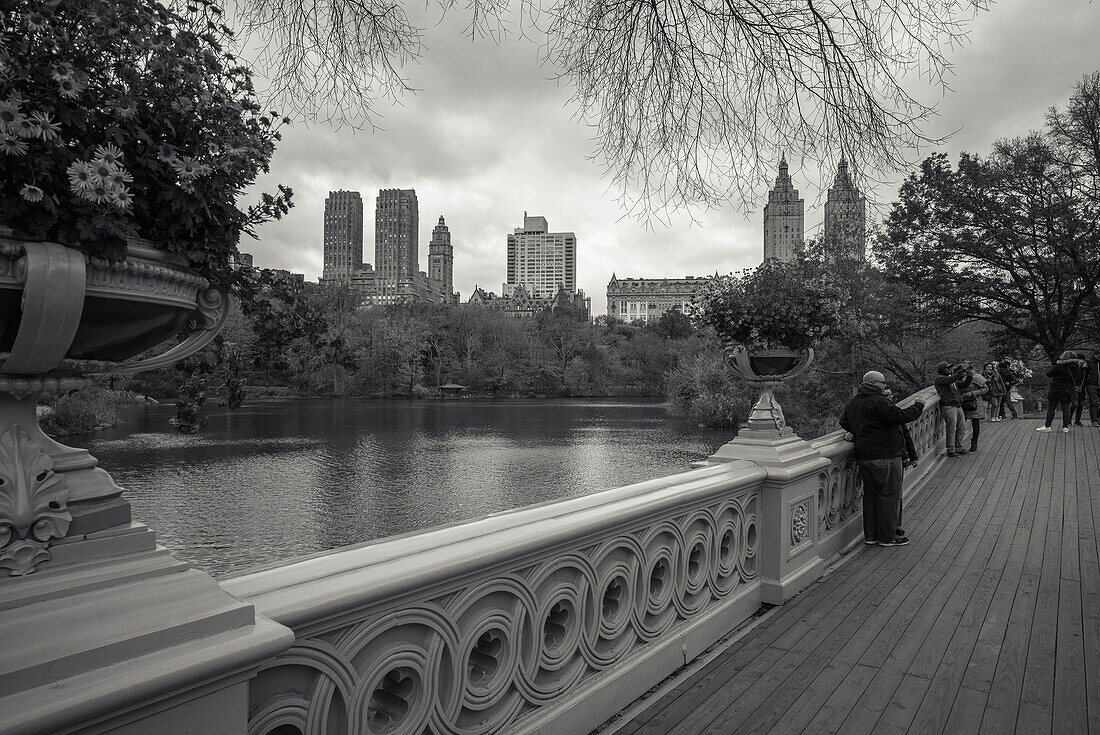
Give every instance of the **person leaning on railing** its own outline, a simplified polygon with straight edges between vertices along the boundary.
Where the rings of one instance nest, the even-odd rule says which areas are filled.
[[[858,393],[849,400],[838,422],[850,435],[855,447],[854,453],[863,483],[863,520],[865,544],[889,547],[907,545],[909,540],[900,529],[900,515],[902,494],[904,438],[900,427],[920,417],[925,405],[919,401],[904,409],[898,407],[885,396],[886,382],[882,372],[870,371],[864,375]]]

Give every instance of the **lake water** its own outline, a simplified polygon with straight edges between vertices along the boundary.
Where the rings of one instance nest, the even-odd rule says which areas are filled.
[[[730,437],[728,431],[699,428],[670,417],[658,401],[547,400],[533,401],[383,401],[348,399],[285,399],[247,405],[235,412],[211,407],[208,425],[194,437],[178,434],[167,422],[175,414],[172,405],[134,408],[120,427],[73,439],[72,444],[87,447],[128,494],[135,519],[148,524],[177,556],[218,576],[236,573],[255,565],[467,519],[543,501],[584,494],[687,470],[691,462],[708,456]]]

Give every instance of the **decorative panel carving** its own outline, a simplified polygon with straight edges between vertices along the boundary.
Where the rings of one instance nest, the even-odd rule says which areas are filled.
[[[423,599],[404,599],[303,639],[261,671],[251,685],[253,705],[249,735],[263,735],[289,725],[308,735],[347,733],[379,735],[504,733],[526,714],[559,701],[586,680],[654,642],[678,622],[690,619],[729,597],[758,576],[758,496],[755,488],[641,527],[611,530],[603,539],[587,539],[544,560],[518,559],[511,569],[459,581],[451,589],[436,589]]]
[[[807,508],[808,502],[804,502],[797,505],[791,510],[790,517],[790,533],[789,546],[796,547],[803,543],[810,536],[809,519],[809,514]]]
[[[817,532],[819,538],[833,531],[854,515],[862,512],[863,489],[856,462],[850,452],[842,455],[832,457],[832,464],[818,475],[819,480],[818,495],[818,525]]]

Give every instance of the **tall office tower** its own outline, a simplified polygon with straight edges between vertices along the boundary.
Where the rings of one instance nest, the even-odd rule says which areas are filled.
[[[419,270],[418,261],[418,231],[419,223],[417,198],[414,189],[381,189],[376,200],[375,263],[376,281],[381,305],[397,301],[399,283],[414,283]]]
[[[510,285],[523,285],[533,298],[554,298],[561,287],[571,294],[576,291],[576,235],[570,232],[549,233],[547,220],[543,217],[528,217],[525,211],[523,226],[507,236],[507,278]]]
[[[763,231],[764,241],[763,256],[765,260],[773,258],[785,261],[794,260],[796,255],[803,247],[804,219],[804,201],[794,187],[788,172],[787,162],[784,155],[780,160],[779,171],[774,187],[769,191],[768,202],[764,208]]]
[[[429,279],[436,303],[451,304],[455,302],[453,294],[453,251],[449,229],[441,214],[437,225],[433,230],[429,248]]]
[[[341,190],[329,193],[325,203],[323,256],[324,260],[322,278],[333,283],[349,283],[354,273],[363,266],[363,204],[359,192]]]
[[[845,258],[859,260],[865,260],[866,220],[866,201],[850,178],[847,161],[842,153],[833,186],[829,189],[825,209],[824,234],[826,252],[832,259]]]

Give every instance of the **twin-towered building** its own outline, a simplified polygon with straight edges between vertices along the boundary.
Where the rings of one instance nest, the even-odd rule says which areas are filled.
[[[830,257],[864,260],[866,256],[866,200],[853,183],[846,158],[842,154],[833,183],[828,192],[825,207],[823,244],[825,251]],[[763,236],[763,259],[793,260],[804,247],[804,201],[793,186],[785,156],[780,161],[779,172],[764,209]]]
[[[419,270],[419,220],[418,201],[414,189],[381,189],[376,199],[375,226],[375,267],[363,262],[363,204],[359,193],[350,191],[330,192],[325,205],[323,283],[348,285],[362,296],[364,303],[378,305],[418,301],[454,304],[459,298],[453,291],[453,253],[449,231],[441,215],[429,248],[429,273]]]

